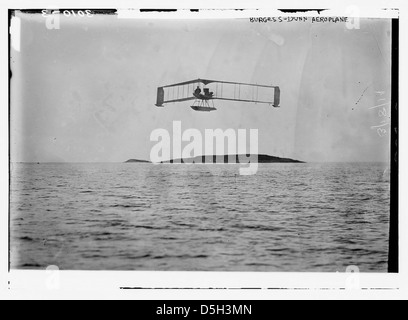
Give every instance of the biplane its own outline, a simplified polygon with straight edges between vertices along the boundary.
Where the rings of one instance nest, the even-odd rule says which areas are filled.
[[[195,100],[191,108],[196,111],[207,112],[216,111],[214,100],[218,100],[244,102],[259,104],[268,104],[276,108],[280,106],[280,88],[276,86],[243,83],[212,80],[199,79],[158,87],[157,92],[157,101],[155,105],[162,108],[164,104],[191,101]]]

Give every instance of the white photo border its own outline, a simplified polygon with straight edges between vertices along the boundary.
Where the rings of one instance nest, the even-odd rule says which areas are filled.
[[[368,298],[395,299],[406,295],[408,291],[407,264],[407,247],[408,233],[400,232],[400,274],[294,273],[257,273],[177,272],[89,272],[67,271],[24,271],[8,269],[9,233],[8,197],[9,189],[9,145],[8,100],[8,87],[9,77],[8,52],[9,40],[4,29],[0,36],[2,47],[2,61],[0,65],[2,77],[1,96],[3,108],[1,118],[1,164],[2,168],[1,191],[2,200],[1,205],[0,279],[1,283],[0,294],[10,298],[72,298],[147,299],[269,299],[351,299]],[[275,8],[330,8],[321,12],[319,16],[348,16],[353,15],[352,7],[359,9],[359,17],[389,18],[400,18],[400,34],[407,30],[407,15],[404,1],[387,1],[388,8],[383,8],[380,1],[353,1],[348,4],[336,5],[330,4],[326,1],[225,1],[140,1],[136,2],[124,1],[7,1],[1,1],[1,20],[3,26],[7,25],[9,9],[44,9],[51,8],[106,9],[118,8],[122,18],[175,19],[200,17],[207,19],[284,15]],[[406,188],[402,181],[406,174],[406,169],[400,166],[400,185],[399,189],[400,201],[400,231],[407,230],[407,221],[404,216],[407,206]],[[153,12],[141,15],[138,8],[170,8],[201,9],[199,13],[186,10],[168,13]],[[399,136],[400,164],[406,161],[405,145],[406,129],[400,125]],[[400,59],[400,88],[407,88],[406,62]],[[400,57],[407,57],[406,37],[400,37]],[[406,102],[406,91],[400,90],[400,106]],[[399,115],[401,124],[406,118],[406,110],[401,109]],[[248,10],[238,11],[232,8],[261,9],[254,11]],[[318,14],[310,12],[298,14],[302,16]],[[352,287],[356,280],[359,284],[359,289]]]

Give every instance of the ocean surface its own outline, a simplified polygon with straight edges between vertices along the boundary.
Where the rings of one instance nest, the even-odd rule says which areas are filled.
[[[258,174],[251,176],[239,176],[239,165],[159,165],[130,163],[124,164],[11,164],[10,255],[12,269],[44,269],[53,264],[64,270],[228,271],[313,272],[344,272],[348,266],[357,266],[361,272],[387,272],[390,192],[390,177],[386,164],[361,163],[305,164],[260,164]]]

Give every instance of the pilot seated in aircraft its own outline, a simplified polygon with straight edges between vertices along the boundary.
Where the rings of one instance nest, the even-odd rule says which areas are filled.
[[[198,95],[201,93],[201,90],[199,86],[198,85],[195,91],[195,94]]]
[[[214,93],[209,91],[209,88],[204,88],[204,96],[210,98],[212,98]]]

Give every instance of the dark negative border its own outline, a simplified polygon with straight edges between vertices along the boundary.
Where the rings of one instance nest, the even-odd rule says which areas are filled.
[[[390,207],[390,228],[388,272],[391,273],[399,273],[399,220],[398,203],[399,199],[398,195],[399,187],[399,173],[398,134],[399,118],[398,114],[399,100],[399,19],[392,19],[392,45],[391,49],[392,63],[391,73],[392,77],[391,88],[391,124],[390,131],[391,141],[390,160],[391,164]]]
[[[8,9],[8,26],[7,30],[8,34],[8,67],[9,71],[8,86],[8,180],[8,188],[9,186],[8,195],[8,254],[8,264],[7,268],[9,273],[11,270],[11,81],[12,77],[11,60],[11,24],[12,18],[15,14],[15,10]]]

